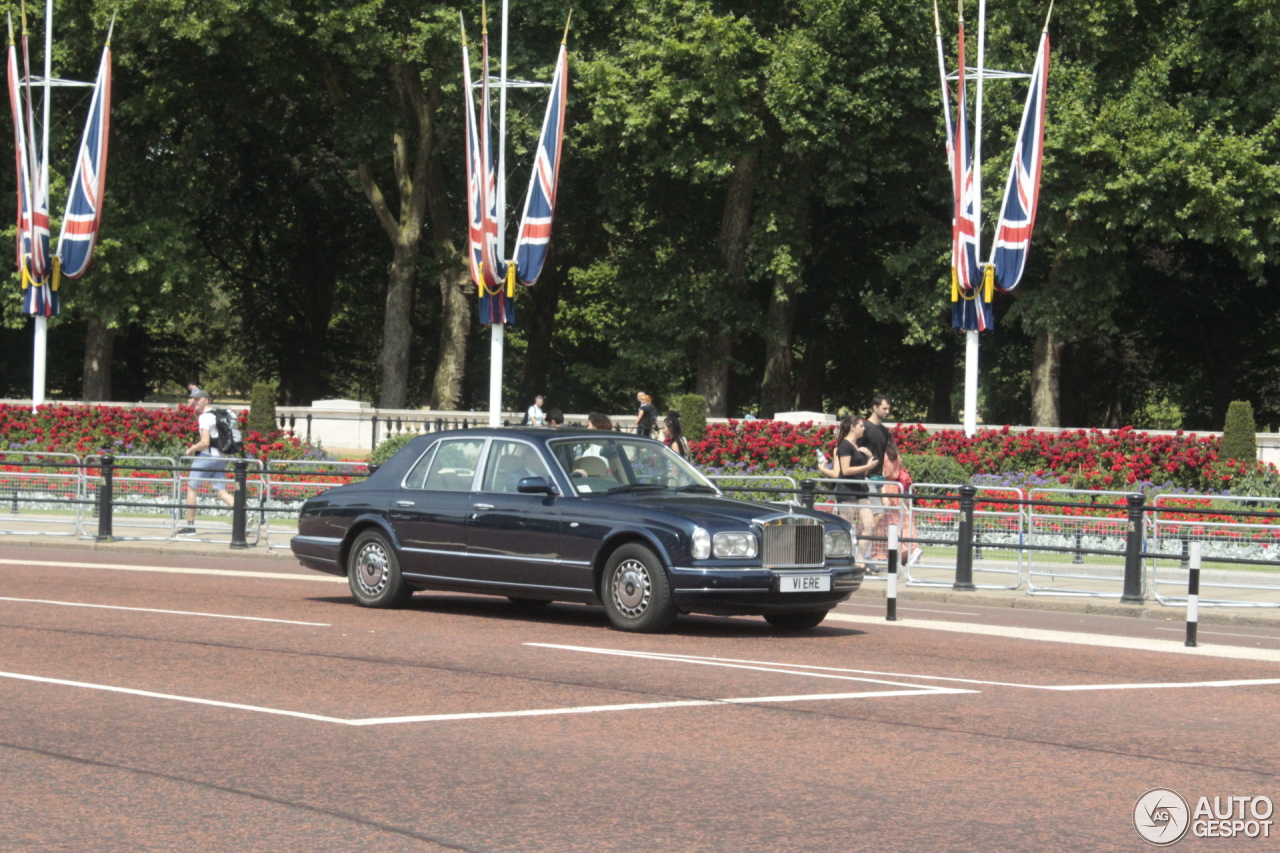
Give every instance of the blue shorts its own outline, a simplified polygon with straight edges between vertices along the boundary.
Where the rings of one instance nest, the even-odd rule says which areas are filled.
[[[208,480],[224,487],[226,466],[228,460],[224,457],[212,457],[202,451],[192,462],[189,486],[196,489],[200,480]],[[223,481],[223,483],[218,483],[214,481]]]

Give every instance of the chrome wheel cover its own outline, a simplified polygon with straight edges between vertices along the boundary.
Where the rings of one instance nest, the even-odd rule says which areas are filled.
[[[352,569],[352,575],[362,595],[373,598],[385,590],[390,580],[390,559],[386,550],[380,542],[372,541],[362,546],[356,556]]]
[[[611,593],[614,604],[620,613],[629,618],[638,618],[646,612],[652,600],[653,586],[648,567],[638,559],[627,559],[615,568],[612,576]]]

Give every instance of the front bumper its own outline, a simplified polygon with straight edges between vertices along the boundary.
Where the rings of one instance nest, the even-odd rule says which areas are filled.
[[[722,615],[762,615],[770,613],[804,612],[833,607],[859,589],[863,579],[863,570],[850,563],[803,570],[774,570],[761,568],[709,569],[676,567],[670,570],[673,599],[680,612]],[[779,579],[784,576],[797,574],[808,575],[825,575],[831,577],[831,590],[819,592],[780,592]]]

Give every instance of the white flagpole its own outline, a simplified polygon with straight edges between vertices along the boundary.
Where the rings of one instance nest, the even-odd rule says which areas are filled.
[[[44,72],[45,77],[44,94],[41,162],[34,178],[37,193],[42,193],[47,200],[48,189],[49,133],[51,106],[51,73],[53,14],[53,0],[46,0]],[[47,317],[38,313],[34,318],[33,375],[32,410],[45,403],[47,338]],[[34,208],[31,213],[34,239]],[[38,250],[35,239],[32,250]],[[51,275],[51,271],[46,271],[46,275]]]
[[[505,260],[505,216],[506,212],[505,151],[505,138],[507,85],[507,61],[509,0],[503,0],[500,69],[500,93],[498,159],[496,181],[497,203],[498,255],[499,260]],[[505,323],[495,321],[491,326],[490,406],[489,426],[496,427],[500,425],[502,408],[502,387]]]
[[[985,53],[985,16],[986,0],[979,0],[979,12],[978,53],[973,154],[975,257],[981,259],[981,214],[982,200],[981,161],[982,118]],[[964,404],[964,433],[970,438],[976,433],[978,393],[979,332],[969,329],[966,333],[966,350]],[[981,275],[975,289],[974,298],[977,311],[983,308],[976,301],[981,299]]]

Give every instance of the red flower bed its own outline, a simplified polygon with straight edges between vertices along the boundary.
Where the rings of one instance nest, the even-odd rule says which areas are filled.
[[[1220,460],[1220,439],[1193,434],[1152,435],[1127,427],[1114,431],[1090,430],[1015,433],[1008,427],[979,430],[971,439],[957,429],[929,433],[920,425],[896,425],[892,430],[901,454],[949,456],[972,474],[997,474],[1021,472],[1074,488],[1123,489],[1142,482],[1169,483],[1185,488],[1220,491],[1248,477],[1276,476],[1276,467],[1252,461]],[[709,424],[704,438],[691,446],[695,461],[705,468],[752,469],[763,474],[775,469],[812,468],[816,463],[815,451],[819,448],[831,455],[837,427],[761,420]]]
[[[34,453],[70,453],[82,456],[101,454],[139,456],[148,455],[171,456],[183,455],[186,447],[197,440],[195,412],[191,408],[149,409],[100,406],[77,406],[54,404],[42,406],[34,413],[24,406],[0,405],[0,451],[20,451]],[[247,431],[247,413],[241,413],[240,421],[247,458],[300,458],[307,455],[310,448],[290,432],[275,431],[265,434]]]

